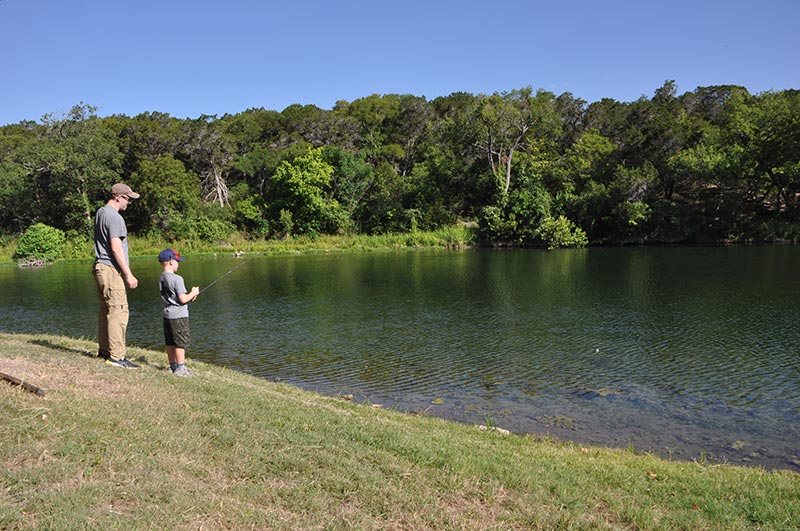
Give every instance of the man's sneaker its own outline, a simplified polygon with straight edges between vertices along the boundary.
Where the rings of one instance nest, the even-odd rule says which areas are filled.
[[[106,364],[114,366],[119,367],[130,369],[138,369],[139,367],[138,365],[126,359],[116,360],[109,357],[105,361]]]
[[[173,374],[177,376],[187,377],[192,376],[192,373],[184,366],[176,368],[173,372]]]

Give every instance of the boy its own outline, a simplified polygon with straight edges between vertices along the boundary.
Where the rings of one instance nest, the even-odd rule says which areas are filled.
[[[164,304],[163,315],[163,325],[166,351],[172,373],[178,376],[191,376],[191,372],[185,367],[185,350],[190,344],[188,303],[194,301],[199,294],[199,289],[196,285],[191,291],[187,292],[183,278],[176,273],[183,258],[174,249],[166,248],[159,254],[158,259],[162,267],[162,273],[160,277],[160,294]]]

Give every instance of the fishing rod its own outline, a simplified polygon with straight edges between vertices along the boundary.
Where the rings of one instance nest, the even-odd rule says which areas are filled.
[[[243,260],[243,261],[219,277],[203,288],[198,292],[198,295],[211,287],[221,280],[230,275],[241,267],[253,257]]]

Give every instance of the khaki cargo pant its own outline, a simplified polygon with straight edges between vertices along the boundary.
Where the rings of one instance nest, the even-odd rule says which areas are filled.
[[[126,359],[126,331],[129,318],[129,310],[125,283],[120,272],[113,267],[104,264],[96,263],[93,269],[93,275],[97,288],[100,304],[98,319],[98,337],[99,353],[117,360]]]

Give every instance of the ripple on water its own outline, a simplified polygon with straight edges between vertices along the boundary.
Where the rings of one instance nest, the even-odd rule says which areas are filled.
[[[659,451],[663,454],[693,458],[707,451],[730,461],[776,466],[800,459],[796,441],[800,439],[800,308],[796,302],[800,248],[706,248],[590,249],[573,252],[494,252],[381,254],[256,258],[212,288],[191,309],[193,345],[188,356],[329,394],[349,394],[407,411],[424,411],[463,422],[484,423],[489,417],[518,432],[547,433],[575,440]],[[95,332],[96,294],[85,264],[62,264],[34,272],[0,267],[0,329],[24,333],[46,332],[92,338]],[[137,270],[141,288],[130,292],[131,310],[130,343],[160,346],[157,289],[158,267]],[[233,260],[193,257],[183,272],[189,282],[204,286],[236,265]]]

